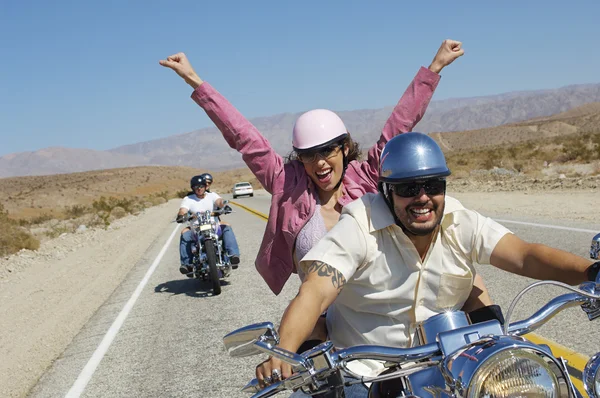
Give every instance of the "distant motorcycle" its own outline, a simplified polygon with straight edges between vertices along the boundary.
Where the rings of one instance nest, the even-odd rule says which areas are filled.
[[[255,378],[242,391],[254,394],[253,397],[270,397],[282,391],[299,389],[311,396],[338,398],[344,397],[344,385],[371,382],[369,398],[416,397],[478,398],[483,397],[583,397],[571,381],[566,359],[554,356],[549,347],[532,343],[521,336],[536,330],[563,309],[580,305],[591,321],[600,317],[600,274],[595,282],[586,282],[575,288],[555,281],[539,281],[525,288],[513,301],[508,310],[505,325],[494,319],[472,325],[467,314],[460,311],[437,314],[417,326],[417,344],[410,348],[396,348],[371,345],[357,346],[336,350],[330,342],[325,342],[306,352],[298,354],[277,347],[279,336],[270,322],[251,325],[237,330],[224,337],[225,346],[231,356],[240,357],[265,353],[292,365],[294,373],[290,378],[276,382],[261,390]],[[526,320],[509,323],[513,309],[524,293],[534,287],[547,284],[558,285],[572,291],[553,299]],[[589,360],[583,372],[583,388],[591,398],[600,398],[600,352]],[[373,360],[382,362],[385,370],[377,376],[365,377],[353,372],[347,365],[355,360]],[[597,259],[600,254],[600,233],[593,238],[590,256]]]
[[[232,212],[231,206],[226,205],[221,210],[197,212],[189,217],[189,228],[193,231],[194,242],[192,246],[192,271],[188,276],[196,278],[203,281],[210,281],[212,284],[212,290],[214,295],[219,295],[221,292],[221,281],[230,275],[232,267],[229,257],[225,252],[221,236],[221,227],[219,223],[215,221],[215,217],[228,214]]]

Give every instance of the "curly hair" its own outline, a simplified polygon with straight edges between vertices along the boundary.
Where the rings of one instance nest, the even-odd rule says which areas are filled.
[[[362,153],[360,149],[360,144],[352,139],[350,133],[348,133],[341,142],[345,146],[347,146],[349,150],[346,158],[348,163],[354,160],[360,161],[362,157]],[[292,151],[284,157],[286,163],[296,160],[298,160],[297,153],[296,151]]]

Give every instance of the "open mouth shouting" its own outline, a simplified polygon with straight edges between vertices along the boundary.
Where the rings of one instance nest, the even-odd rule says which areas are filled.
[[[332,174],[333,170],[332,168],[329,168],[325,170],[318,171],[315,173],[318,180],[320,184],[326,184],[330,182],[332,178]]]

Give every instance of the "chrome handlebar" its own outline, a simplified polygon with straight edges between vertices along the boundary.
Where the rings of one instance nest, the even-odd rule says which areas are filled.
[[[290,390],[308,386],[314,391],[318,391],[319,387],[327,377],[338,371],[346,370],[346,364],[354,360],[365,359],[384,361],[396,364],[419,361],[430,359],[441,354],[442,349],[437,342],[421,346],[409,348],[399,348],[371,345],[355,346],[335,351],[331,342],[326,342],[301,355],[289,352],[273,345],[258,341],[254,343],[260,351],[273,355],[292,365],[296,371],[292,377],[270,385],[261,390],[255,378],[242,390],[246,392],[255,392],[252,398],[270,397],[284,390]],[[587,282],[579,286],[579,289],[553,281],[543,281],[534,283],[522,291],[511,305],[510,312],[522,294],[534,287],[544,284],[552,284],[564,287],[575,292],[562,295],[553,299],[530,317],[524,320],[505,325],[504,333],[509,335],[518,336],[532,332],[546,323],[556,314],[564,309],[580,305],[588,315],[590,321],[600,316],[600,283]],[[402,371],[402,374],[394,374],[393,377],[405,376],[431,366],[432,362],[423,362]],[[393,378],[388,374],[367,378],[362,377],[360,382],[372,382]]]
[[[580,305],[587,314],[590,321],[600,316],[600,283],[589,282],[585,282],[577,288],[571,286],[560,282],[552,281],[539,281],[528,286],[517,295],[511,304],[507,313],[506,320],[504,327],[504,334],[516,335],[517,336],[532,332],[540,327],[551,319],[555,315],[564,309]],[[519,299],[528,291],[540,285],[555,285],[572,291],[575,293],[564,294],[553,299],[530,317],[523,321],[516,322],[512,324],[509,323],[512,313]]]

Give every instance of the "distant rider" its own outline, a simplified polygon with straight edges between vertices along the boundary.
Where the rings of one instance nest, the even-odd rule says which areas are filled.
[[[179,224],[186,221],[188,212],[194,213],[208,210],[213,211],[217,208],[222,208],[229,202],[224,200],[216,193],[207,191],[207,180],[201,175],[192,177],[190,184],[191,188],[194,193],[185,197],[182,201],[180,207],[176,220]],[[188,228],[184,228],[181,233],[180,240],[180,273],[187,274],[192,271],[192,244],[195,242],[193,232]],[[230,225],[222,225],[221,228],[224,247],[225,251],[229,256],[233,269],[237,269],[240,261],[240,253],[236,238]]]
[[[210,188],[213,182],[213,178],[211,174],[209,173],[204,173],[200,175],[205,179],[207,185],[206,186],[206,192],[210,193],[211,192]]]

